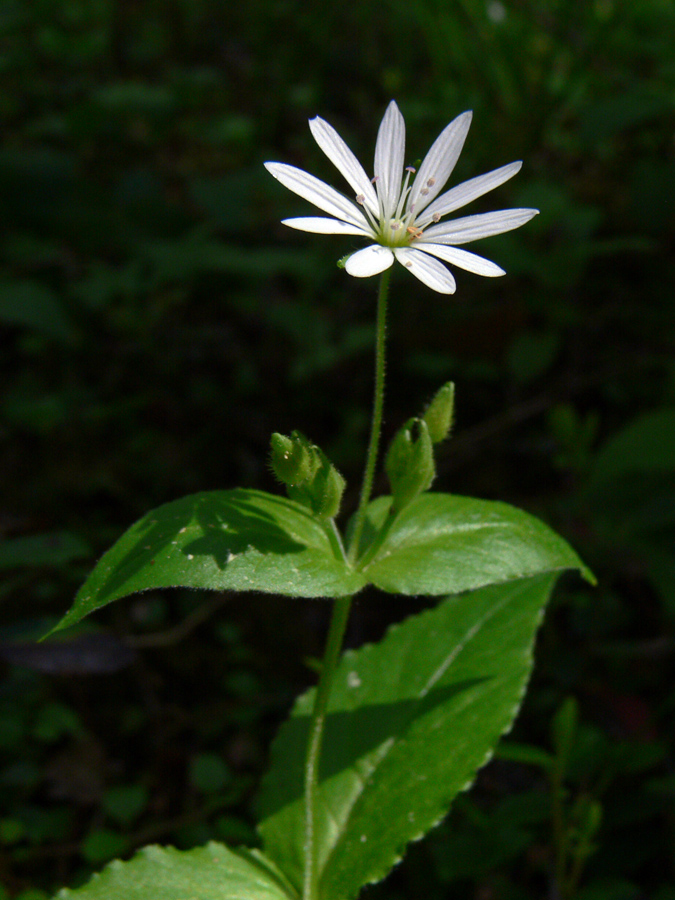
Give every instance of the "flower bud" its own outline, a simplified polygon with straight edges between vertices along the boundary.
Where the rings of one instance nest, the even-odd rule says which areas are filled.
[[[321,451],[317,449],[321,459],[321,463],[316,473],[312,486],[312,507],[315,513],[324,518],[333,518],[338,514],[345,485],[345,479]]]
[[[401,510],[422,492],[429,488],[435,476],[435,468],[433,456],[433,445],[425,419],[413,418],[396,434],[387,453],[384,466],[390,482],[393,498],[393,505],[396,510]]]
[[[298,431],[293,431],[290,437],[276,433],[272,434],[270,464],[275,475],[286,485],[288,496],[312,510],[314,514],[322,518],[334,518],[338,513],[345,486],[345,482],[342,476],[319,448]]]
[[[305,437],[295,430],[290,437],[274,432],[271,437],[271,444],[270,465],[275,476],[283,483],[287,485],[298,485],[308,480],[313,475],[314,467],[309,443]]]
[[[448,382],[436,393],[423,415],[424,420],[427,426],[432,443],[437,444],[448,438],[453,425],[455,387],[453,382]]]

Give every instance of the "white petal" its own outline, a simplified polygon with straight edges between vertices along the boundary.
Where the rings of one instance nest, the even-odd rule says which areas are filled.
[[[519,227],[538,214],[538,210],[530,209],[508,209],[465,217],[446,223],[428,227],[423,234],[427,242],[456,245],[469,242],[509,231]]]
[[[405,148],[405,123],[402,115],[395,102],[391,101],[382,120],[378,133],[375,152],[374,169],[378,194],[382,203],[384,217],[389,218],[395,211],[401,191]]]
[[[379,214],[379,207],[375,190],[368,176],[359,161],[333,127],[319,116],[309,121],[309,126],[318,145],[345,178],[357,195],[363,195],[368,206],[375,216]]]
[[[342,221],[336,219],[320,217],[298,217],[282,220],[282,223],[292,228],[303,231],[324,234],[336,234],[359,235],[367,237],[374,236],[364,228]]]
[[[482,276],[493,277],[504,275],[506,271],[494,263],[478,255],[456,247],[426,243],[415,242],[414,248],[468,271]]]
[[[423,283],[437,292],[445,294],[453,294],[456,289],[456,283],[454,277],[444,265],[425,253],[411,248],[396,248],[394,252],[396,259]]]
[[[472,112],[468,111],[458,116],[443,130],[430,149],[422,163],[412,187],[407,206],[409,211],[414,207],[415,214],[419,214],[428,204],[438,196],[455,166],[464,144],[472,120]],[[427,193],[423,194],[424,189]]]
[[[329,214],[356,226],[367,228],[368,224],[364,215],[357,206],[324,182],[304,171],[286,164],[267,162],[264,166],[277,180],[290,190],[302,197]]]
[[[372,245],[352,254],[348,259],[345,266],[347,272],[351,275],[357,277],[367,277],[380,273],[391,266],[394,260],[394,255],[391,249],[380,245]]]
[[[522,162],[518,161],[469,180],[449,190],[433,202],[424,212],[423,216],[416,218],[416,226],[424,227],[433,220],[434,215],[442,216],[459,208],[499,186],[512,177],[521,169]]]

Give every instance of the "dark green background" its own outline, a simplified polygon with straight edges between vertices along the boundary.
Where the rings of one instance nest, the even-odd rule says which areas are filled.
[[[3,0],[0,4],[0,324],[1,535],[0,832],[0,896],[37,900],[141,843],[156,840],[190,846],[210,838],[251,842],[251,800],[271,738],[293,695],[313,678],[307,659],[320,652],[325,604],[256,596],[144,595],[106,609],[90,624],[100,632],[52,650],[30,644],[65,609],[96,557],[146,509],[193,491],[241,486],[276,490],[266,462],[269,434],[299,428],[321,445],[349,480],[344,510],[354,507],[366,438],[371,389],[375,280],[354,281],[335,265],[358,241],[290,232],[278,220],[311,209],[272,180],[261,162],[288,161],[346,188],[312,140],[306,121],[317,113],[334,125],[370,171],[377,124],[393,96],[407,119],[409,164],[421,158],[443,125],[469,107],[475,119],[452,183],[523,158],[522,173],[466,211],[536,205],[542,214],[519,231],[472,246],[507,269],[504,279],[484,279],[459,271],[455,297],[436,296],[397,267],[391,290],[386,437],[450,378],[458,383],[456,436],[441,451],[437,489],[516,503],[556,527],[596,570],[598,589],[564,580],[543,627],[534,679],[513,739],[550,750],[551,719],[566,695],[578,698],[581,724],[567,781],[570,806],[589,795],[600,800],[605,814],[576,896],[583,899],[675,898],[674,643],[675,609],[675,323],[672,266],[675,232],[675,11],[670,0],[520,0],[423,0],[324,4],[271,0],[232,4],[206,0]],[[553,844],[547,782],[537,766],[499,759],[482,772],[476,789],[373,897],[522,899],[546,896]],[[356,645],[422,604],[370,595],[357,608],[349,641]]]

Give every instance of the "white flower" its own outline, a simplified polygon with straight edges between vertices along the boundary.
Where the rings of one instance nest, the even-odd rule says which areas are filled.
[[[442,223],[441,218],[502,184],[518,172],[523,163],[515,162],[460,184],[439,196],[459,157],[471,122],[472,112],[462,113],[444,129],[431,147],[410,185],[411,167],[404,169],[405,123],[396,103],[391,101],[380,125],[375,149],[374,178],[370,179],[357,159],[333,127],[319,117],[310,120],[309,125],[316,142],[345,178],[355,193],[355,202],[312,175],[291,165],[273,162],[265,163],[267,170],[285,186],[331,216],[284,219],[282,223],[297,229],[314,233],[359,235],[376,242],[350,255],[345,266],[348,273],[357,277],[367,277],[384,271],[397,260],[422,282],[439,293],[454,294],[456,284],[453,275],[439,260],[483,276],[498,276],[506,273],[493,262],[456,246],[518,228],[538,213],[536,209],[510,209],[469,216]]]

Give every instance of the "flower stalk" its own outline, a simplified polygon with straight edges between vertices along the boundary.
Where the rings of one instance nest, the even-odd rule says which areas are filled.
[[[355,515],[354,526],[349,546],[347,559],[350,564],[354,565],[358,557],[360,540],[363,531],[368,504],[371,496],[378,454],[383,415],[385,376],[386,321],[390,270],[385,270],[381,275],[377,301],[375,381],[372,418],[369,443],[359,504]]]

